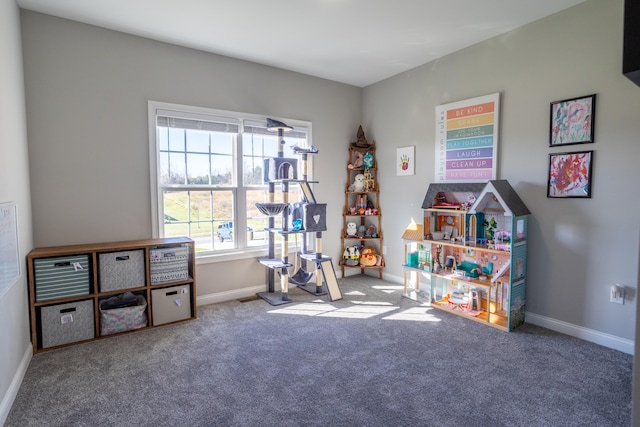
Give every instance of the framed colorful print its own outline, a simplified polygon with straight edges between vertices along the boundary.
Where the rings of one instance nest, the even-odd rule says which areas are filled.
[[[569,145],[573,144],[594,143],[594,132],[596,95],[594,94],[578,98],[568,99],[560,101],[552,102],[550,106],[550,117],[549,146]]]
[[[440,183],[485,182],[497,178],[497,158],[500,109],[500,92],[478,97],[436,106],[435,159],[435,171],[434,182]]]
[[[397,148],[396,162],[396,166],[397,176],[411,175],[415,174],[415,146],[409,146],[407,147]]]
[[[549,154],[549,164],[547,198],[591,198],[593,155],[593,151],[581,151],[583,152],[560,153],[555,153]]]

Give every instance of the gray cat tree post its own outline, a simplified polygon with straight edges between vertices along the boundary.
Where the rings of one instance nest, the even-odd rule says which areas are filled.
[[[301,156],[303,173],[302,179],[297,179],[297,159],[284,157],[283,149],[284,143],[284,132],[293,129],[289,126],[276,120],[267,119],[267,130],[278,132],[278,157],[265,159],[264,164],[264,181],[268,183],[268,203],[256,203],[256,207],[264,214],[269,216],[267,232],[268,246],[267,257],[257,260],[267,267],[267,291],[256,294],[274,306],[289,303],[288,286],[290,282],[304,290],[317,295],[328,294],[331,302],[342,298],[333,266],[331,257],[322,256],[322,231],[326,231],[326,204],[317,203],[307,179],[307,156],[319,152],[315,147],[306,148],[294,147],[294,154]],[[289,234],[303,233],[303,248],[300,254],[301,268],[290,277],[289,268],[293,266],[288,258],[288,246]],[[288,204],[289,184],[291,182],[300,184],[303,194],[303,203]],[[307,233],[315,233],[315,252],[307,254]],[[315,284],[309,283],[314,273],[305,271],[304,266],[306,260],[315,263]],[[281,253],[278,259],[275,255],[275,233],[282,235]],[[275,183],[280,183],[282,187],[282,202],[275,202]],[[275,271],[279,271],[280,285],[280,293],[275,292]],[[275,215],[282,215],[282,228],[275,228]],[[290,229],[290,214],[296,226]]]

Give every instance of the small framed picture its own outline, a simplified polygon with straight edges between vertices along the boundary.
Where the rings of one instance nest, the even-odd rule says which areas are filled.
[[[594,143],[595,121],[595,108],[596,94],[581,97],[552,102],[550,106],[550,117],[549,146],[569,145],[573,144]]]
[[[415,146],[409,146],[407,147],[397,148],[396,162],[396,166],[397,176],[410,175],[414,175],[415,171]]]
[[[593,151],[583,151],[581,152],[559,153],[549,154],[549,164],[547,198],[591,198],[593,157]]]

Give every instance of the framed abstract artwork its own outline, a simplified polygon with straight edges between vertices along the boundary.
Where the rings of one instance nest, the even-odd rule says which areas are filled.
[[[594,133],[596,94],[581,97],[552,102],[550,106],[550,115],[549,146],[569,145],[573,144],[594,143]]]
[[[549,169],[548,176],[547,197],[552,198],[591,198],[593,159],[593,151],[584,151],[580,152],[556,153],[549,154]]]

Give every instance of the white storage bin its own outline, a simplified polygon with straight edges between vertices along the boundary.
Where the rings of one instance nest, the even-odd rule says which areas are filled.
[[[151,290],[151,298],[153,325],[159,325],[186,319],[191,317],[191,285],[176,286]]]

